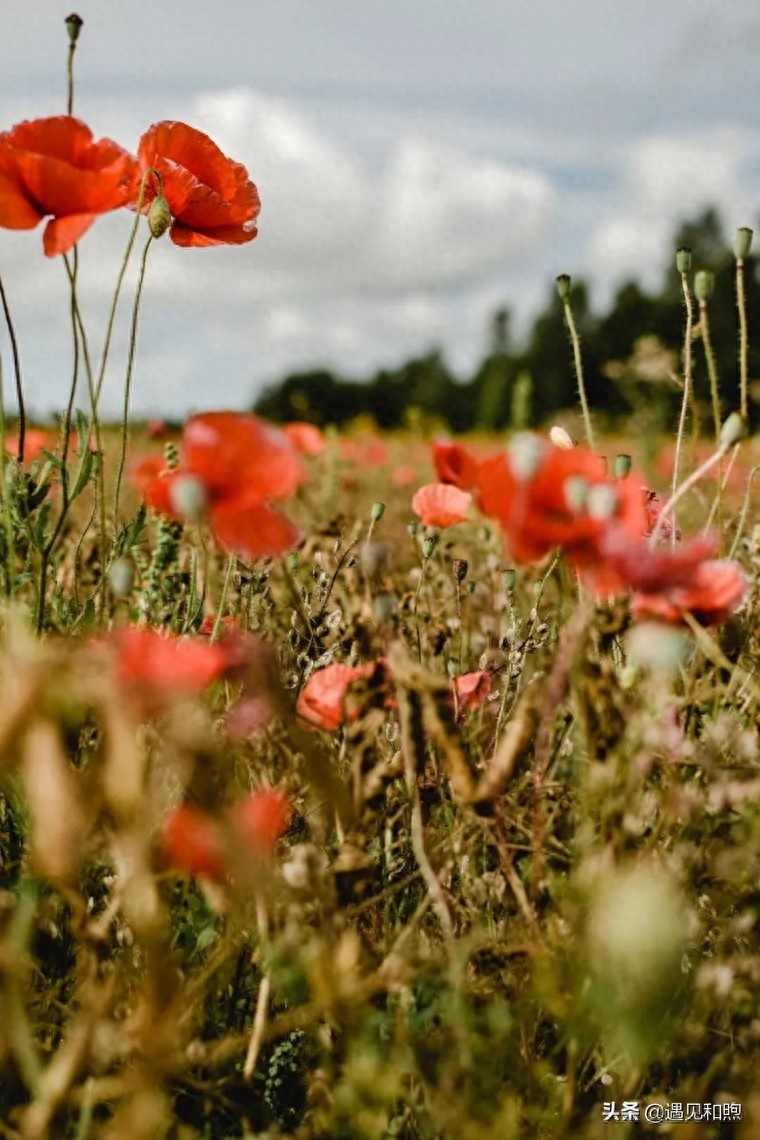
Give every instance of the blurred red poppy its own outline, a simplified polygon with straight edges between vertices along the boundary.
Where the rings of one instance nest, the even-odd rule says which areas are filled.
[[[200,875],[216,880],[224,878],[226,871],[226,862],[223,842],[219,828],[215,821],[200,809],[187,805],[181,805],[168,813],[162,823],[161,834],[164,856],[170,865],[194,875]]]
[[[647,540],[631,541],[624,533],[612,529],[600,539],[599,549],[602,559],[614,572],[626,587],[649,594],[657,594],[676,587],[690,586],[699,566],[713,555],[717,547],[717,538],[709,535],[698,535],[675,547],[660,545],[652,548]]]
[[[611,529],[634,539],[645,534],[646,522],[644,499],[639,480],[632,476],[609,482],[604,459],[585,447],[559,448],[540,436],[526,435],[517,438],[506,452],[481,462],[479,472],[479,505],[483,513],[499,520],[512,556],[519,562],[537,562],[560,546],[590,587],[599,593],[612,593],[621,588],[610,568],[600,561],[598,545],[600,538]]]
[[[433,459],[437,474],[440,482],[450,484],[467,491],[477,488],[480,462],[470,449],[461,444],[445,441],[434,441],[433,446]]]
[[[107,138],[95,141],[89,127],[72,116],[56,116],[21,123],[0,135],[0,227],[17,230],[34,229],[43,218],[50,217],[43,235],[43,252],[49,257],[65,253],[75,245],[100,214],[134,203],[138,193],[139,169],[135,158]]]
[[[423,486],[415,494],[412,500],[412,508],[426,526],[446,528],[467,520],[467,513],[472,501],[472,495],[451,484],[431,483]]]
[[[132,480],[149,505],[159,512],[178,519],[186,519],[206,515],[217,541],[230,552],[255,559],[283,554],[297,543],[299,535],[293,524],[270,506],[268,501],[292,497],[305,475],[302,463],[286,436],[253,415],[231,412],[212,412],[191,417],[184,429],[180,464],[175,470],[167,471],[158,457],[144,457],[133,467]]]
[[[345,700],[349,687],[354,681],[371,676],[375,672],[376,664],[372,662],[357,667],[336,663],[327,666],[313,673],[304,686],[299,695],[296,707],[297,714],[316,727],[329,730],[337,729],[345,720]]]
[[[283,426],[283,431],[295,449],[302,454],[309,455],[316,455],[321,453],[326,446],[326,440],[319,428],[314,425],[303,422],[291,422]]]
[[[339,448],[342,458],[350,461],[365,469],[372,469],[384,466],[388,461],[390,453],[388,445],[384,440],[377,438],[341,439]]]
[[[685,614],[691,614],[696,621],[703,625],[718,624],[727,618],[739,605],[747,589],[747,579],[738,564],[727,560],[707,560],[697,564],[688,584],[676,585],[659,592],[635,592],[632,601],[632,612],[636,620],[659,619],[670,624],[683,624]]]
[[[418,473],[416,468],[410,464],[398,464],[393,470],[391,474],[391,485],[395,487],[401,487],[408,486],[414,483],[418,477]]]
[[[55,451],[56,438],[54,433],[36,428],[27,428],[25,433],[24,450],[24,461],[30,463],[41,457],[43,450]],[[12,436],[6,436],[4,443],[5,450],[15,456],[18,454],[19,436],[17,434]]]
[[[261,855],[270,853],[274,848],[278,840],[288,829],[291,817],[290,804],[285,794],[279,789],[272,788],[254,791],[241,802],[236,805],[232,813],[233,823],[248,848],[255,854]]]
[[[138,157],[143,170],[154,168],[161,177],[163,194],[168,203],[172,218],[169,234],[172,241],[182,247],[204,247],[221,244],[242,244],[253,240],[257,235],[256,220],[260,211],[259,195],[244,166],[228,158],[206,134],[181,122],[161,121],[151,126],[138,143]],[[157,193],[152,179],[146,184],[145,212]]]
[[[167,426],[164,420],[156,419],[148,422],[146,426],[146,434],[149,440],[162,440],[166,438],[167,434]]]
[[[119,685],[150,711],[159,711],[165,702],[176,696],[199,694],[225,674],[230,662],[229,654],[222,642],[211,643],[207,640],[173,636],[145,627],[128,627],[117,630],[113,637],[116,654],[116,674]]]

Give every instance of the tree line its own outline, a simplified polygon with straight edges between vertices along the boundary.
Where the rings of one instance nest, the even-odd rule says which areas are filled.
[[[492,313],[483,359],[470,377],[455,377],[438,347],[393,369],[381,369],[368,380],[341,377],[326,369],[298,372],[262,392],[253,410],[275,421],[306,420],[320,426],[345,423],[358,416],[370,415],[383,430],[406,424],[411,413],[444,421],[453,432],[539,426],[563,410],[577,407],[577,384],[564,309],[556,288],[552,286],[545,308],[536,317],[522,345],[514,342],[508,305]],[[581,340],[585,385],[594,413],[612,427],[617,420],[638,416],[654,429],[671,423],[682,398],[681,356],[684,334],[685,303],[674,251],[682,247],[692,250],[692,270],[707,269],[714,273],[715,287],[707,305],[710,337],[720,375],[723,415],[737,407],[738,341],[733,242],[727,239],[719,213],[712,207],[678,228],[673,245],[674,256],[658,293],[648,293],[633,279],[619,289],[606,313],[592,311],[587,283],[574,279],[570,295],[573,315]],[[694,300],[693,361],[694,405],[706,428],[711,424],[709,382],[703,347],[699,307]],[[745,259],[746,302],[749,321],[749,376],[760,377],[760,331],[755,322],[760,293],[752,255]],[[757,418],[760,382],[749,385]]]

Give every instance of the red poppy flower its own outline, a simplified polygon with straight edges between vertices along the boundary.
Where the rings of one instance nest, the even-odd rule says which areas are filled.
[[[270,853],[274,848],[278,840],[288,829],[291,817],[291,808],[286,795],[279,789],[270,788],[254,791],[233,809],[233,823],[246,845],[254,854],[263,855]]]
[[[602,537],[599,544],[601,557],[628,588],[648,594],[657,594],[676,587],[688,587],[693,581],[699,566],[714,554],[717,546],[717,538],[707,535],[699,535],[676,547],[658,545],[652,548],[647,540],[632,541],[623,533],[613,529]]]
[[[22,123],[0,135],[0,227],[17,230],[32,229],[45,217],[51,217],[43,233],[43,249],[48,258],[67,252],[83,235],[99,215],[134,202],[138,191],[138,165],[132,156],[107,138],[95,141],[89,127],[72,116],[57,116]]]
[[[672,586],[662,592],[634,593],[632,601],[632,609],[635,619],[659,619],[671,624],[683,624],[685,614],[690,613],[701,625],[711,625],[720,623],[732,613],[740,603],[747,589],[747,580],[741,569],[736,563],[726,560],[707,560],[697,565],[688,584]]]
[[[163,193],[173,218],[169,231],[171,241],[182,247],[203,247],[221,244],[242,244],[253,240],[257,235],[256,220],[260,211],[259,195],[244,166],[227,158],[207,135],[181,122],[163,121],[152,125],[139,141],[138,156],[143,170],[154,168],[161,177]],[[157,191],[149,179],[145,201],[146,212]]]
[[[606,592],[610,577],[599,564],[598,543],[601,536],[612,527],[631,537],[644,535],[646,523],[644,503],[639,482],[630,476],[610,483],[603,458],[585,447],[559,448],[539,436],[523,435],[515,439],[507,452],[482,462],[479,469],[479,505],[482,511],[500,522],[513,557],[519,562],[538,562],[556,547],[562,547],[578,570]]]
[[[165,858],[170,865],[194,875],[201,875],[211,879],[223,879],[226,872],[226,862],[223,842],[219,828],[215,821],[200,809],[187,805],[182,805],[169,812],[163,821],[161,831],[162,845]]]
[[[457,443],[445,441],[434,441],[433,446],[433,459],[439,482],[451,484],[465,491],[473,490],[477,487],[480,462],[470,450],[463,445]]]
[[[326,440],[319,428],[312,424],[303,422],[291,422],[283,426],[283,431],[295,449],[299,453],[307,455],[316,455],[321,453],[326,446]]]
[[[115,636],[117,682],[126,690],[155,710],[167,700],[177,696],[199,694],[225,673],[229,664],[228,651],[222,643],[211,643],[206,640],[172,636],[149,628],[129,627],[118,630]]]
[[[293,496],[303,477],[303,466],[292,446],[283,434],[252,415],[230,412],[210,412],[192,417],[184,428],[181,463],[177,469],[166,472],[159,457],[144,457],[133,467],[132,480],[149,505],[161,513],[180,519],[207,514],[212,531],[221,545],[231,552],[254,559],[278,555],[290,549],[298,542],[299,534],[293,524],[270,506],[269,501]]]
[[[412,500],[412,508],[426,526],[445,528],[467,520],[467,513],[472,501],[472,495],[450,484],[437,483],[423,485],[415,494]]]
[[[491,690],[491,677],[486,671],[477,671],[458,676],[454,679],[457,701],[457,706],[460,714],[469,709],[475,709],[481,706]]]
[[[167,426],[164,420],[150,420],[146,426],[146,431],[147,437],[151,440],[162,440],[166,438],[167,434]]]
[[[312,674],[299,695],[296,706],[297,714],[316,727],[331,730],[338,729],[345,721],[345,700],[349,687],[354,681],[371,676],[375,670],[375,663],[370,662],[364,665],[354,667],[338,663],[329,665]]]

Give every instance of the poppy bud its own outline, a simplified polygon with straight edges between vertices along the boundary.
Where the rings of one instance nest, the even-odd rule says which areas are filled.
[[[111,590],[115,596],[124,598],[129,596],[132,590],[134,582],[134,565],[130,559],[122,557],[116,560],[110,567],[108,571],[108,579]]]
[[[191,475],[182,475],[174,478],[169,491],[169,496],[172,506],[182,518],[193,521],[198,519],[203,515],[207,502],[207,496],[205,487],[201,480]]]
[[[737,261],[742,262],[748,255],[750,251],[753,235],[752,229],[747,227],[742,227],[737,230],[734,245],[734,252]]]
[[[77,13],[73,13],[64,19],[71,44],[75,45],[78,39],[83,23],[82,19]]]
[[[589,491],[589,487],[587,482],[583,477],[577,476],[566,479],[563,485],[563,491],[565,502],[570,509],[575,512],[580,512],[584,507],[586,503]]]
[[[373,524],[379,522],[382,518],[385,512],[385,503],[378,501],[373,503],[371,510],[371,520]]]
[[[527,432],[517,434],[510,442],[507,449],[511,468],[516,478],[523,480],[529,480],[537,473],[542,457],[542,442],[537,435]]]
[[[618,493],[613,486],[606,484],[597,484],[589,490],[587,498],[587,507],[588,513],[593,519],[603,520],[613,518],[618,508]]]
[[[679,273],[684,274],[688,273],[691,269],[692,261],[692,250],[686,247],[682,247],[677,250],[676,257],[676,266]]]
[[[574,446],[573,440],[567,431],[561,425],[553,425],[549,432],[549,437],[554,446],[562,450],[572,450]]]
[[[159,194],[154,199],[150,206],[148,213],[148,223],[151,234],[155,238],[160,238],[170,226],[172,219],[171,211],[167,200],[163,194]]]
[[[407,529],[409,534],[412,538],[416,537],[419,531],[419,525],[416,521],[407,525]]]
[[[561,274],[556,279],[556,284],[558,295],[563,302],[569,299],[571,284],[571,277],[567,274]]]
[[[459,558],[453,560],[452,565],[454,576],[457,582],[461,583],[465,580],[469,568],[467,560]]]
[[[715,280],[714,275],[711,270],[700,270],[695,274],[694,287],[694,291],[697,301],[701,304],[706,302],[713,293]]]
[[[732,412],[728,417],[721,428],[720,437],[720,442],[723,447],[727,448],[738,443],[749,436],[749,428],[746,419],[737,412]]]

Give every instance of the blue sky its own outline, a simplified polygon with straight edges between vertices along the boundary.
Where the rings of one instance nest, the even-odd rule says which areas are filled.
[[[760,135],[756,111],[760,94],[760,9],[746,0],[719,7],[711,0],[564,3],[559,0],[283,0],[267,5],[246,0],[133,0],[120,4],[83,0],[78,9],[85,22],[77,54],[75,112],[94,129],[133,150],[142,131],[159,118],[179,118],[208,132],[229,155],[246,164],[263,198],[259,237],[247,247],[185,252],[164,241],[151,250],[135,377],[136,412],[181,415],[194,407],[248,407],[261,387],[294,369],[325,365],[358,377],[438,344],[463,377],[482,353],[489,312],[500,302],[513,308],[517,330],[525,329],[560,271],[588,278],[599,306],[626,277],[656,285],[670,256],[673,227],[707,203],[721,206],[728,226],[755,225],[760,211]],[[42,414],[62,404],[71,359],[63,266],[41,257],[41,233],[1,233],[0,267],[18,325],[30,402]],[[3,0],[3,33],[0,37],[0,127],[64,110],[67,0]],[[84,302],[95,348],[130,224],[126,215],[102,219],[80,244]],[[119,407],[125,345],[121,336],[106,386],[107,409]]]

